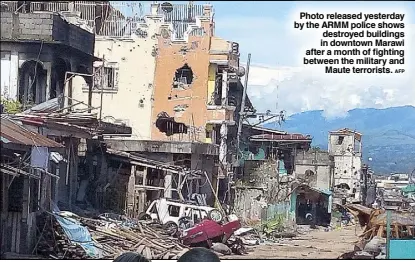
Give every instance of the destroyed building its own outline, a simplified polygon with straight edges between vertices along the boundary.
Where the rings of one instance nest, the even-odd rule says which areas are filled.
[[[1,96],[6,99],[19,101],[25,109],[60,95],[64,93],[64,86],[67,79],[72,73],[82,73],[86,81],[91,86],[91,78],[94,49],[94,34],[80,27],[69,22],[65,15],[44,11],[32,11],[32,5],[20,5],[18,1],[2,2],[1,19],[1,61],[2,69]]]
[[[334,159],[335,166],[334,167],[334,176],[335,198],[346,199],[355,202],[360,202],[361,198],[361,182],[363,182],[362,171],[362,134],[345,128],[335,131],[331,131],[329,135],[329,144],[328,142],[329,153]]]
[[[106,181],[111,172],[122,172],[131,177],[118,186],[124,188],[126,183],[130,185],[128,210],[134,209],[136,215],[145,208],[145,203],[161,196],[177,198],[177,192],[171,192],[172,175],[169,169],[164,169],[134,160],[140,157],[149,162],[166,161],[175,168],[198,170],[199,177],[193,177],[184,186],[185,197],[189,198],[195,193],[204,195],[211,205],[214,201],[212,191],[216,190],[219,178],[225,178],[232,170],[230,155],[237,148],[228,149],[232,143],[232,134],[236,132],[236,124],[241,103],[243,88],[239,78],[244,75],[244,69],[239,66],[239,45],[214,36],[213,10],[212,5],[155,3],[150,4],[150,13],[143,12],[141,5],[118,3],[83,1],[64,1],[57,4],[44,3],[44,8],[64,14],[93,28],[95,35],[95,55],[103,59],[94,63],[94,77],[93,88],[88,91],[85,80],[78,76],[74,77],[70,95],[72,99],[90,103],[92,112],[96,112],[101,115],[103,120],[131,125],[133,137],[120,140],[109,134],[104,135],[105,142],[98,145],[87,145],[88,150],[99,151],[93,161],[103,176],[100,180]],[[126,8],[138,10],[130,16],[125,15]],[[119,210],[124,205],[120,199]],[[142,180],[143,174],[147,179]],[[114,166],[109,169],[104,167]]]
[[[92,66],[94,61],[98,60],[94,55],[94,38],[93,29],[81,23],[79,19],[66,10],[58,12],[62,5],[55,3],[48,3],[11,1],[2,3],[1,51],[2,55],[2,99],[11,100],[18,100],[22,105],[23,112],[9,117],[18,120],[25,128],[48,137],[64,145],[65,150],[53,158],[56,164],[51,164],[49,171],[53,174],[62,178],[57,186],[59,193],[55,203],[65,203],[69,209],[77,202],[83,202],[85,189],[82,183],[82,164],[85,153],[82,148],[89,140],[95,140],[104,134],[131,135],[131,128],[121,125],[107,123],[97,118],[97,114],[91,111],[92,86],[94,79]],[[74,100],[71,96],[76,87],[74,83],[74,76],[78,76],[84,79],[87,89],[85,102]]]
[[[278,215],[282,215],[288,218],[288,213],[291,213],[291,195],[292,191],[295,186],[296,162],[296,155],[303,151],[307,151],[310,147],[312,137],[299,134],[290,134],[286,132],[254,126],[244,125],[244,129],[241,146],[243,153],[241,159],[239,159],[239,165],[244,172],[239,176],[234,176],[235,184],[232,188],[234,210],[242,221],[260,221],[264,219],[273,219]],[[303,183],[296,183],[299,185]],[[295,207],[293,211],[295,214]]]
[[[24,128],[21,124],[2,115],[1,120],[1,151],[0,184],[1,213],[0,220],[0,253],[10,252],[19,253],[30,253],[33,249],[35,245],[36,223],[36,212],[40,210],[50,210],[53,201],[55,201],[59,190],[58,185],[60,177],[53,173],[49,172],[53,156],[59,152],[62,152],[63,146],[56,142],[41,135]]]
[[[295,174],[297,179],[305,183],[314,188],[322,190],[332,190],[334,185],[334,158],[330,156],[328,152],[313,148],[308,151],[303,151],[299,152],[296,156],[296,167]]]
[[[145,30],[149,34],[136,40],[144,43],[132,49],[144,54],[149,63],[142,63],[146,68],[135,74],[136,66],[130,68],[120,62],[118,69],[120,73],[117,87],[129,90],[135,90],[137,83],[144,96],[137,98],[134,104],[139,104],[130,110],[131,117],[140,123],[144,135],[140,138],[118,141],[111,139],[106,140],[110,152],[126,152],[131,157],[130,162],[135,164],[133,156],[138,154],[142,157],[146,157],[151,161],[166,161],[171,165],[198,171],[205,174],[191,179],[183,185],[184,196],[189,199],[194,193],[205,195],[208,203],[212,205],[214,201],[212,191],[216,191],[219,183],[218,178],[224,178],[232,170],[228,148],[231,129],[236,133],[234,114],[239,110],[243,90],[240,81],[242,75],[239,60],[238,44],[229,42],[214,36],[213,25],[213,11],[211,5],[176,4],[168,5],[152,4],[150,15],[145,16],[146,21],[153,19]],[[138,195],[132,198],[144,203],[161,196],[177,198],[177,192],[170,192],[172,180],[176,185],[180,179],[165,171],[159,171],[160,181],[156,184],[135,184]],[[155,65],[154,80],[149,78],[150,74],[136,82],[129,79],[122,82],[121,70],[126,70],[137,76],[151,70],[151,65]],[[152,167],[140,165],[135,169],[138,174],[155,174]],[[114,93],[110,96],[125,100],[121,94]],[[140,204],[135,210],[135,214],[143,210],[144,206]],[[151,135],[145,135],[147,128],[151,128]],[[111,37],[106,36],[104,41],[109,42]],[[135,97],[126,91],[127,97]],[[151,111],[151,119],[145,119]],[[131,202],[129,206],[137,206]],[[129,49],[124,52],[134,52]],[[129,73],[123,73],[127,78]],[[190,10],[191,16],[187,16]],[[143,117],[142,122],[139,117]]]
[[[239,44],[215,36],[214,29],[213,8],[209,5],[193,6],[196,16],[195,22],[182,32],[182,38],[167,27],[163,27],[159,38],[154,85],[154,96],[152,116],[152,139],[167,141],[185,141],[197,144],[206,144],[219,148],[219,154],[214,156],[217,171],[209,172],[209,178],[215,188],[226,188],[229,176],[233,171],[231,160],[236,151],[236,147],[230,147],[236,143],[237,124],[242,100],[243,88],[241,78],[244,74],[244,70],[239,63]],[[195,157],[193,152],[192,157],[192,169],[206,161],[203,157]],[[220,190],[219,195],[222,200],[226,190]]]
[[[142,3],[134,2],[129,3],[121,2],[86,2],[78,1],[75,8],[80,11],[80,16],[90,24],[94,22],[95,17],[99,17],[95,30],[95,56],[102,58],[103,62],[94,64],[94,70],[96,74],[96,82],[92,92],[92,104],[96,112],[100,112],[104,120],[116,123],[123,123],[132,127],[133,133],[130,139],[137,140],[151,140],[151,116],[153,100],[153,83],[154,79],[158,40],[160,32],[160,27],[169,21],[164,19],[158,4],[151,5],[150,13],[139,13]],[[88,89],[79,77],[76,85],[80,87],[72,94],[73,98],[83,101],[87,100]],[[123,15],[128,9],[132,9],[132,16]],[[87,11],[88,6],[95,6],[95,9]],[[97,24],[99,21],[99,29]]]

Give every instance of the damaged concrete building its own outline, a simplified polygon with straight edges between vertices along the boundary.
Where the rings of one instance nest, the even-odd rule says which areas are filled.
[[[178,38],[176,33],[167,27],[162,27],[159,39],[154,84],[154,96],[152,116],[152,139],[179,143],[183,141],[197,145],[208,145],[219,149],[219,154],[212,156],[209,164],[205,156],[192,152],[191,163],[192,169],[203,165],[209,167],[208,176],[215,188],[225,188],[218,191],[221,199],[226,195],[229,174],[232,173],[232,156],[236,151],[236,147],[230,148],[235,142],[237,130],[237,123],[242,100],[243,88],[240,78],[244,75],[244,70],[239,64],[239,43],[230,42],[215,36],[214,31],[213,8],[209,5],[194,5],[192,14],[197,14],[197,19],[182,33],[182,37]]]
[[[209,204],[213,204],[212,186],[216,191],[219,183],[228,184],[224,179],[232,171],[231,156],[237,147],[231,148],[237,129],[236,124],[240,110],[243,88],[239,78],[244,75],[244,69],[239,66],[239,45],[214,36],[213,9],[211,5],[187,4],[152,3],[148,15],[139,3],[76,1],[63,1],[58,4],[45,3],[44,8],[70,16],[72,20],[81,21],[92,27],[95,35],[95,47],[94,54],[102,60],[94,63],[93,88],[88,90],[85,79],[75,75],[69,94],[72,99],[91,105],[91,111],[101,115],[103,120],[130,125],[132,129],[132,138],[119,139],[110,134],[104,135],[105,143],[87,144],[87,152],[98,152],[92,162],[103,177],[96,179],[105,181],[121,172],[130,178],[119,185],[122,189],[128,184],[128,214],[137,214],[145,209],[145,203],[161,196],[177,198],[177,192],[171,190],[171,183],[177,183],[174,170],[181,170],[180,178],[185,170],[196,170],[199,176],[193,177],[183,185],[183,194],[187,199],[196,193],[204,195]],[[122,9],[132,9],[138,10],[128,17]],[[123,204],[118,204],[120,211]]]
[[[24,109],[43,102],[49,99],[57,97],[64,93],[64,86],[68,74],[79,73],[84,74],[86,82],[91,84],[92,65],[94,58],[94,34],[78,26],[68,22],[66,17],[57,13],[30,10],[32,6],[21,5],[19,1],[10,1],[2,4],[1,17],[1,61],[2,71],[1,92],[2,98],[20,101]]]
[[[361,182],[363,182],[362,171],[362,134],[352,130],[345,128],[335,131],[331,131],[329,135],[329,144],[328,142],[329,153],[334,159],[335,166],[334,169],[334,182],[335,198],[342,199],[346,199],[353,202],[360,202],[361,198]]]
[[[96,140],[104,134],[118,134],[127,135],[131,134],[131,128],[101,121],[91,109],[92,87],[94,81],[93,70],[93,61],[99,60],[94,55],[94,42],[95,36],[92,29],[66,9],[62,7],[62,3],[50,3],[10,1],[2,3],[1,21],[2,87],[1,85],[2,99],[19,101],[22,105],[24,112],[14,115],[27,129],[51,138],[65,146],[63,153],[54,158],[56,163],[50,165],[49,170],[52,174],[62,177],[58,185],[60,194],[54,201],[64,203],[70,211],[72,205],[83,198],[82,174],[78,172],[85,156],[82,147],[90,140]],[[86,102],[73,100],[72,94],[76,87],[74,83],[74,76],[82,77],[87,85]],[[60,8],[65,9],[59,13]]]
[[[260,221],[274,219],[278,216],[283,216],[286,220],[295,215],[295,203],[292,211],[291,197],[293,189],[298,185],[304,184],[301,182],[296,182],[296,156],[304,151],[309,150],[312,139],[310,136],[306,136],[299,134],[290,134],[286,132],[268,129],[260,127],[244,125],[244,129],[241,146],[243,154],[239,164],[243,171],[241,175],[235,177],[234,194],[233,204],[234,210],[243,221]]]
[[[150,14],[138,14],[140,3],[136,2],[127,3],[123,2],[115,2],[109,3],[109,1],[97,2],[88,1],[86,2],[78,1],[74,10],[79,10],[80,16],[90,24],[95,24],[95,55],[104,61],[94,64],[94,71],[96,75],[92,96],[92,106],[101,114],[103,119],[115,123],[123,123],[133,128],[131,139],[136,140],[151,140],[151,114],[154,88],[153,84],[156,60],[158,39],[160,32],[160,27],[167,22],[159,9],[160,4],[152,4]],[[71,95],[76,99],[86,102],[88,89],[80,78],[77,83],[78,89]],[[132,9],[134,14],[130,17],[123,15],[127,9]],[[96,9],[88,10],[92,5]]]
[[[36,213],[40,210],[51,210],[52,201],[55,201],[59,190],[58,185],[60,177],[54,174],[49,172],[49,166],[54,154],[62,152],[63,146],[56,142],[41,135],[24,128],[21,124],[2,115],[1,120],[1,151],[0,184],[0,254],[2,255],[7,252],[30,254],[35,246],[36,224]]]
[[[318,149],[313,148],[308,151],[304,151],[297,153],[296,158],[296,167],[295,174],[297,179],[310,186],[322,190],[332,190],[334,185],[334,158],[326,151],[322,151]]]

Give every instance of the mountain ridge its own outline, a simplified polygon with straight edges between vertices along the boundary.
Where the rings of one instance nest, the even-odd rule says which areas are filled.
[[[324,117],[324,110],[316,110],[303,112],[291,115],[279,126],[275,121],[264,125],[264,127],[282,130],[293,133],[299,133],[311,135],[313,139],[312,145],[327,150],[328,142],[328,132],[344,128],[355,130],[363,134],[363,162],[369,164],[375,172],[380,174],[399,173],[397,172],[410,173],[415,167],[415,106],[409,105],[393,107],[380,109],[372,108],[358,108],[349,110],[345,116],[334,118],[328,118]],[[373,161],[368,161],[370,157]]]

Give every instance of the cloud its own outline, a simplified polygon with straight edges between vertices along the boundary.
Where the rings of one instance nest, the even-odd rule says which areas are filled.
[[[295,113],[311,110],[323,110],[326,117],[330,118],[346,116],[348,110],[356,108],[382,108],[406,105],[415,105],[415,74],[410,73],[414,71],[415,49],[409,49],[404,59],[408,65],[406,74],[402,75],[350,75],[346,74],[328,75],[317,74],[314,70],[301,66],[297,67],[285,66],[273,66],[261,64],[251,64],[249,75],[248,94],[258,111],[270,110],[274,112],[286,110],[289,115]],[[410,35],[407,44],[413,46],[415,34],[415,25],[411,24],[408,31]]]
[[[248,94],[258,111],[264,111],[269,110],[276,112],[282,110],[286,110],[288,114],[311,110],[324,110],[327,118],[345,116],[348,110],[356,108],[381,108],[404,105],[415,105],[415,79],[414,74],[399,77],[393,76],[349,75],[337,75],[334,77],[328,77],[320,74],[316,74],[311,70],[301,67],[266,67],[251,66],[249,74],[248,84]]]
[[[311,38],[303,32],[293,31],[292,26],[292,20],[265,17],[247,17],[229,16],[216,20],[217,26],[216,34],[230,40],[239,42],[242,54],[241,60],[245,61],[248,52],[252,53],[252,58],[249,79],[248,95],[258,110],[264,112],[268,110],[275,112],[286,110],[288,114],[311,110],[323,110],[328,118],[345,116],[348,110],[356,108],[382,108],[406,105],[415,105],[415,74],[409,73],[411,69],[415,73],[415,67],[409,63],[415,60],[415,40],[415,24],[406,25],[412,35],[405,43],[408,51],[405,55],[405,61],[411,68],[406,67],[408,73],[401,75],[338,75],[332,76],[317,74],[313,71],[300,65],[298,57],[304,44],[310,45]]]
[[[265,17],[245,17],[233,16],[216,19],[216,35],[226,38],[228,40],[240,43],[241,59],[245,61],[248,53],[252,53],[252,61],[257,62],[266,63],[274,66],[281,65],[296,66],[293,57],[297,55],[301,43],[293,34],[292,30],[288,27],[286,23],[273,18]]]

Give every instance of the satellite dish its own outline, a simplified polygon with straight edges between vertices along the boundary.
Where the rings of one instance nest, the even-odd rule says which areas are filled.
[[[173,11],[173,6],[172,4],[168,2],[165,2],[161,4],[161,8],[165,13],[169,13]]]

